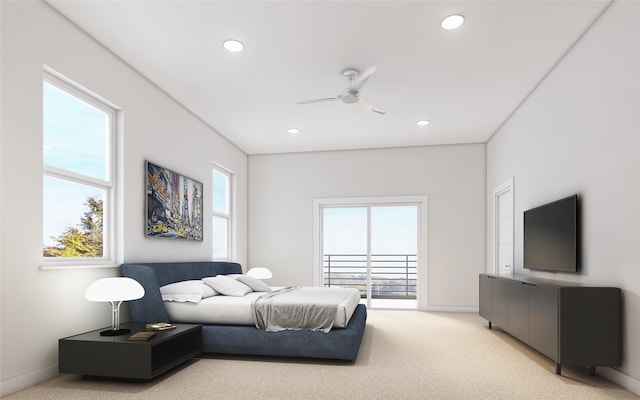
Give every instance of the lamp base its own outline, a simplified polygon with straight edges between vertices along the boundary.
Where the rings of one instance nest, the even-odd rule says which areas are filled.
[[[100,332],[100,336],[117,336],[121,335],[128,334],[132,331],[131,330],[126,328],[122,328],[120,329],[111,329],[103,331]]]

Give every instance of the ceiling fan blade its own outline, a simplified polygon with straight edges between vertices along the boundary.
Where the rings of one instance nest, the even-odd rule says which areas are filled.
[[[324,98],[323,98],[308,100],[297,102],[294,104],[300,105],[304,104],[308,104],[322,102],[334,101],[339,99],[342,97],[340,96],[336,96],[338,97]]]
[[[360,97],[358,103],[360,105],[370,110],[379,114],[384,115],[385,111],[372,103]]]
[[[376,71],[377,67],[373,66],[368,66],[363,73],[359,75],[355,82],[353,83],[352,88],[358,91],[361,91],[362,89],[373,74]]]

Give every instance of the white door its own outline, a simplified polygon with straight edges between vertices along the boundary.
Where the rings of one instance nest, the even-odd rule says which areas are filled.
[[[513,244],[514,230],[514,213],[513,178],[510,179],[497,186],[494,191],[494,241],[495,245],[494,252],[494,272],[503,275],[514,275],[514,248]]]

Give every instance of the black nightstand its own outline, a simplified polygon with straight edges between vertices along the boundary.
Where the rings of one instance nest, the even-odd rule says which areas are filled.
[[[127,323],[120,326],[131,329],[131,333],[119,336],[100,336],[101,329],[65,338],[59,340],[59,372],[77,374],[88,376],[149,380],[192,358],[201,352],[202,344],[202,325],[177,324],[175,329],[156,332],[156,335],[147,341],[129,341],[129,336],[137,332],[146,331],[144,323]]]

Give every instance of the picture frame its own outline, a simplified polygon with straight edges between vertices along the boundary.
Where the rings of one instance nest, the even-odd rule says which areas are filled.
[[[146,160],[145,162],[146,212],[145,237],[159,237],[199,241],[203,241],[203,183]]]

